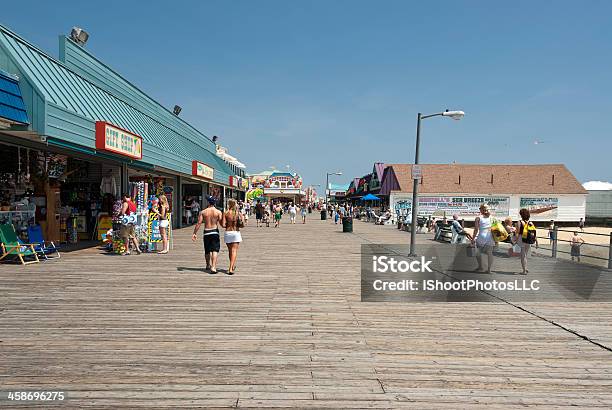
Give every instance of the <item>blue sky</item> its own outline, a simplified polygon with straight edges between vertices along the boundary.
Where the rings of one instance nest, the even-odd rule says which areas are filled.
[[[167,107],[182,105],[181,116],[208,135],[214,135],[253,171],[289,165],[303,175],[306,184],[324,183],[326,170],[345,173],[333,182],[344,182],[370,171],[374,162],[412,162],[417,112],[432,113],[448,108],[465,110],[467,116],[459,122],[437,117],[423,122],[421,163],[467,162],[472,163],[564,163],[581,180],[612,180],[612,123],[608,120],[612,103],[612,1],[526,1],[504,2],[476,1],[247,1],[49,2],[25,0],[3,4],[1,22],[57,57],[57,34],[66,33],[76,24],[92,34],[86,48]]]

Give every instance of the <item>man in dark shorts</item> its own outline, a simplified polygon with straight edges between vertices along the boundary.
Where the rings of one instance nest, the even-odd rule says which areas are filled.
[[[194,242],[197,238],[197,233],[202,223],[204,222],[204,234],[203,238],[206,263],[206,270],[209,270],[211,274],[217,273],[216,265],[217,265],[218,254],[220,250],[220,246],[219,225],[222,218],[222,213],[215,206],[216,198],[210,196],[207,198],[208,202],[208,207],[199,213],[198,220],[193,233],[192,239]]]
[[[260,200],[257,200],[256,207],[255,205],[256,222],[256,226],[258,227],[263,226],[262,221],[264,212],[264,208]]]

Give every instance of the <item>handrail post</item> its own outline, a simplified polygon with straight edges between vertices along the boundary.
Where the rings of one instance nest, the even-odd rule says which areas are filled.
[[[610,232],[609,248],[608,265],[608,269],[612,269],[612,232]]]
[[[552,258],[557,258],[558,237],[558,227],[556,224],[553,228],[553,234],[552,253]]]

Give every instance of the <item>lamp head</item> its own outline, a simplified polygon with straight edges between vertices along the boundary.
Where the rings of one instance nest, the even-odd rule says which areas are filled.
[[[73,27],[70,34],[70,38],[74,41],[80,46],[84,46],[88,40],[89,36],[89,35],[86,31],[79,27]]]
[[[459,120],[463,118],[465,114],[463,111],[457,110],[451,111],[447,110],[441,114],[444,116],[449,117],[453,119],[454,120]]]

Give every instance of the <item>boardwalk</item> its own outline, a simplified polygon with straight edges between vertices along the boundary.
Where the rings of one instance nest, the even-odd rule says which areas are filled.
[[[517,307],[503,303],[430,303],[416,304],[360,302],[360,244],[365,242],[396,243],[408,240],[407,233],[356,221],[354,234],[342,234],[337,226],[311,216],[307,225],[282,225],[280,229],[246,227],[235,276],[205,274],[202,269],[201,243],[191,244],[189,229],[175,232],[176,244],[171,255],[107,256],[95,248],[66,254],[58,261],[24,267],[0,265],[0,390],[65,390],[69,407],[100,406],[366,408],[481,408],[546,406],[612,407],[612,303],[528,303]],[[225,270],[227,253],[223,251],[221,268]]]

